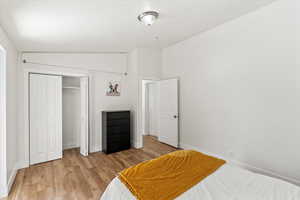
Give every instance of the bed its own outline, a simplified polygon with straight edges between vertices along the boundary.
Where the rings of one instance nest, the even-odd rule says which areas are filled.
[[[225,163],[215,171],[183,193],[176,197],[177,200],[194,200],[198,199],[205,200],[300,200],[300,188],[294,185],[277,179],[254,173],[238,167],[231,164]],[[106,190],[102,195],[101,200],[132,200],[137,199],[124,183],[120,179],[118,176],[111,181]]]

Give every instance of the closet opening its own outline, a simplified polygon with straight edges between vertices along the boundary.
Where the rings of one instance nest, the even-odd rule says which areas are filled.
[[[81,104],[80,77],[73,77],[63,76],[62,79],[62,89],[63,87],[62,94],[62,133],[63,137],[62,138],[63,150],[71,149],[80,148],[80,142],[81,122],[80,124],[81,116]]]
[[[62,158],[64,150],[76,148],[81,155],[88,156],[89,126],[88,110],[89,92],[88,77],[70,76],[66,76],[51,74],[43,74],[29,73],[29,133],[30,145],[29,164],[31,165]]]

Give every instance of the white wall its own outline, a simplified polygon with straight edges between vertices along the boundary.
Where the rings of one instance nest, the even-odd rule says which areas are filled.
[[[137,149],[143,146],[143,136],[142,138],[143,132],[143,97],[143,86],[142,81],[143,79],[154,80],[159,80],[161,76],[161,50],[153,48],[137,48],[130,52],[128,57],[128,61],[129,71],[133,71],[129,74],[131,74],[130,89],[132,93],[130,97],[133,103],[133,110],[135,110],[134,115],[134,124],[132,125],[135,129],[132,140],[132,141]]]
[[[63,149],[75,148],[80,146],[80,132],[81,120],[80,122],[81,116],[81,109],[80,82],[80,78],[67,77],[63,77],[63,91],[62,95],[63,99],[63,107],[62,105],[63,113]],[[73,88],[67,88],[69,87],[75,87]]]
[[[138,48],[128,53],[129,88],[130,93],[129,100],[132,104],[132,118],[135,120],[132,120],[133,133],[132,136],[132,142],[135,147],[138,148],[142,147],[143,123],[143,112],[142,114],[143,108],[143,86],[142,79],[151,79],[155,80],[160,79],[161,75],[161,50],[153,48]]]
[[[95,101],[94,105],[95,127],[95,138],[92,142],[94,141],[96,143],[94,145],[97,151],[102,148],[102,133],[101,135],[102,128],[102,124],[101,111],[106,110],[114,110],[112,109],[120,110],[124,109],[125,110],[131,110],[131,112],[135,112],[132,106],[133,103],[129,100],[130,90],[129,86],[129,82],[130,76],[123,76],[111,74],[99,73],[95,73],[92,85],[95,86],[93,90],[95,94],[94,101]],[[121,91],[121,96],[118,97],[114,96],[104,96],[108,85],[108,81],[116,80],[121,82],[120,93]],[[96,131],[100,129],[100,132]]]
[[[145,79],[146,78],[160,78],[161,76],[162,52],[160,49],[152,48],[139,48],[138,50],[137,48],[138,60],[138,72],[140,77]]]
[[[45,71],[58,74],[66,73],[71,74],[87,74],[90,78],[90,118],[91,122],[90,133],[90,149],[92,152],[101,150],[101,124],[100,111],[106,109],[131,109],[130,94],[129,84],[131,75],[125,76],[122,74],[114,74],[101,72],[100,70],[109,71],[119,73],[125,73],[127,66],[127,54],[89,54],[85,53],[81,54],[65,53],[64,54],[58,53],[27,53],[22,55],[22,58],[27,60],[27,62],[33,62],[41,64],[29,64],[31,63],[22,64],[23,69],[20,74],[21,80],[24,76],[24,71],[32,70],[39,71]],[[24,107],[23,105],[19,112],[21,117],[19,127],[19,144],[20,148],[19,155],[22,163],[21,167],[26,167],[28,164],[28,156],[25,152],[28,147],[24,130],[27,130],[26,125],[24,122]],[[121,97],[108,97],[105,92],[108,82],[112,80],[121,80]],[[19,98],[19,105],[27,104],[24,98],[24,86],[27,80],[24,80],[25,82],[20,83],[20,94],[22,98]],[[66,67],[61,67],[62,65]]]
[[[63,87],[75,87],[80,88],[80,84],[81,84],[80,78],[76,77],[64,76],[63,75],[62,82]]]
[[[138,124],[137,120],[138,116],[138,88],[139,81],[138,74],[138,53],[137,49],[136,49],[128,53],[128,90],[129,92],[128,101],[131,102],[131,134],[132,132],[131,139],[131,144],[135,147],[137,148],[141,146],[141,143],[140,138],[138,134]]]
[[[163,77],[180,76],[180,125],[181,129],[180,142],[183,146],[194,146],[206,152],[210,152],[231,159],[262,169],[267,173],[273,173],[294,182],[300,183],[300,158],[299,154],[300,138],[300,124],[298,119],[300,111],[300,38],[300,0],[279,0],[270,5],[211,30],[169,47],[163,50]]]
[[[0,169],[0,197],[6,193],[12,183],[14,176],[16,172],[17,158],[17,147],[16,143],[17,139],[17,133],[16,129],[17,123],[17,102],[16,104],[17,96],[17,67],[18,53],[14,45],[10,41],[5,33],[0,26],[0,44],[6,51],[6,112],[6,141],[1,141],[0,142],[6,142],[6,152],[0,152],[0,160],[3,168],[6,164],[6,169]],[[1,154],[5,153],[6,155]]]

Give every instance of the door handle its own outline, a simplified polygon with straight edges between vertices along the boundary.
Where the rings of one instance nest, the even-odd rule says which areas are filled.
[[[179,117],[176,115],[174,115],[173,118],[177,119]]]

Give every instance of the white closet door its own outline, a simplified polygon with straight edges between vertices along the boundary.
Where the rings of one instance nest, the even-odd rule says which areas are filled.
[[[159,141],[170,145],[176,147],[178,147],[179,140],[178,127],[178,80],[176,79],[171,79],[167,80],[164,80],[160,81],[159,88],[160,103],[159,132]]]
[[[62,80],[60,76],[52,76],[35,74],[31,74],[30,77],[30,164],[34,164],[44,162],[51,160],[58,159],[62,157]]]
[[[47,122],[48,128],[48,161],[57,159],[62,158],[62,77],[58,76],[48,76],[48,90],[47,88],[48,96],[48,107],[47,105],[48,113],[48,118]]]
[[[88,88],[88,77],[82,77],[80,82],[81,96],[81,122],[80,141],[80,151],[81,155],[86,156],[88,155],[89,133],[89,117],[88,119],[89,113],[88,114],[89,104],[89,100],[88,95],[89,97]]]
[[[30,164],[34,164],[47,161],[48,157],[47,148],[47,144],[46,146],[48,140],[47,135],[48,134],[47,127],[47,114],[46,116],[48,102],[47,95],[47,79],[42,76],[38,75],[30,75]]]

